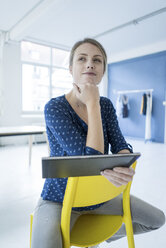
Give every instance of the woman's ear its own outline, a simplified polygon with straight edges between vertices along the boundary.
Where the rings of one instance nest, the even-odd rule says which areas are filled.
[[[69,71],[71,75],[73,74],[72,70],[72,66],[69,66]]]

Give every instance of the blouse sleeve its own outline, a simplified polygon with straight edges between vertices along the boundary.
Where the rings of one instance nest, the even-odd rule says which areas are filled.
[[[50,100],[45,106],[44,112],[45,118],[46,126],[52,134],[56,140],[63,150],[65,155],[69,156],[84,155],[98,155],[102,154],[102,153],[90,147],[86,146],[86,139],[84,135],[81,131],[81,127],[76,123],[78,122],[73,122],[73,120],[70,115],[66,112],[64,108],[58,104],[53,104]]]
[[[127,144],[121,132],[118,122],[116,114],[116,112],[113,105],[111,101],[109,100],[107,104],[107,121],[108,135],[108,139],[110,146],[111,144],[111,148],[110,148],[112,153],[115,154],[124,149],[128,149],[131,153],[133,152],[132,147],[130,144]]]

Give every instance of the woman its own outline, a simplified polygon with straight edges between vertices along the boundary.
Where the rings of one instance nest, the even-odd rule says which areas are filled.
[[[73,89],[67,94],[50,100],[45,107],[45,118],[48,138],[50,146],[50,156],[63,156],[86,155],[108,154],[108,148],[110,143],[112,153],[128,153],[132,152],[131,146],[127,144],[119,128],[114,108],[110,100],[104,97],[100,97],[98,86],[105,72],[107,61],[106,53],[100,43],[92,39],[85,39],[76,43],[71,50],[69,67],[73,80]],[[32,248],[63,248],[60,226],[62,203],[68,178],[58,178],[56,179],[46,179],[44,187],[42,192],[41,197],[35,210],[34,217],[32,239]],[[165,221],[165,217],[162,211],[148,204],[131,195],[131,208],[134,233],[137,234],[150,231],[161,227]],[[122,215],[122,201],[121,197],[116,197],[115,199],[101,204],[79,208],[73,208],[71,219],[71,229],[75,222],[80,215],[86,213]],[[116,168],[112,170],[105,170],[101,174],[117,187],[127,184],[134,177],[134,172],[132,168]],[[110,242],[126,235],[124,225],[112,238],[106,241]]]

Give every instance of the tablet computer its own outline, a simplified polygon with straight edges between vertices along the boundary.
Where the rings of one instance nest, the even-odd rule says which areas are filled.
[[[127,154],[123,154],[103,155],[98,155],[78,156],[74,156],[54,157],[50,157],[42,158],[42,177],[45,178],[57,178],[72,177],[87,176],[91,176],[100,175],[100,171],[107,169],[112,169],[115,167],[129,167],[139,158],[141,154],[139,153],[131,153]]]

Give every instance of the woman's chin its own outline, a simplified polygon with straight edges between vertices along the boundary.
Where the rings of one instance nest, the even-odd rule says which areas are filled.
[[[84,84],[89,83],[90,84],[97,85],[99,83],[94,80],[89,78],[88,80],[88,78],[85,80],[80,82],[80,84]]]

